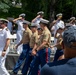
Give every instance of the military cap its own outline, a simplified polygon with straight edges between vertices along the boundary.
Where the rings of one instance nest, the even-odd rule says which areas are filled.
[[[49,24],[49,21],[45,19],[41,19],[40,22],[41,23],[45,24]]]
[[[44,12],[43,11],[39,11],[37,14],[37,15],[42,14],[43,16]]]
[[[64,45],[65,45],[70,48],[76,48],[76,46],[73,46],[73,43],[76,43],[76,27],[75,26],[71,26],[66,29],[65,30],[63,35],[63,39]]]
[[[58,29],[64,29],[65,27],[63,22],[62,24],[60,24],[58,25]]]
[[[36,23],[31,23],[31,27],[37,27],[39,25]]]
[[[71,20],[75,20],[75,17],[71,17],[70,20],[71,22]]]
[[[24,25],[28,24],[29,26],[30,22],[25,20],[23,22]]]
[[[60,13],[55,16],[57,17],[62,16],[64,14]]]
[[[64,29],[65,27],[66,26],[58,25],[58,29]]]
[[[23,13],[18,16],[20,17],[25,17],[27,15]]]
[[[40,27],[38,27],[37,30],[42,30],[42,28]]]
[[[10,21],[13,21],[15,19],[11,17],[6,18]]]
[[[6,19],[1,18],[0,21],[0,23],[6,23],[6,25],[9,21]]]
[[[65,26],[68,27],[72,26],[72,24],[68,23],[66,23]]]

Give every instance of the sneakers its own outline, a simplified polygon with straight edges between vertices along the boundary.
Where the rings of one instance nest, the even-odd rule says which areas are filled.
[[[11,73],[10,71],[10,75],[17,75],[17,73],[16,73],[12,71]]]

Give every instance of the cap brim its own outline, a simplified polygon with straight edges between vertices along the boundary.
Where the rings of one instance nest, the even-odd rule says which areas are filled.
[[[25,24],[26,26],[26,23],[22,23]]]
[[[36,26],[29,26],[32,27],[38,27]]]

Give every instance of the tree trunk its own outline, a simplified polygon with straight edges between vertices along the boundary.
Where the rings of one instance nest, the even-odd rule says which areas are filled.
[[[55,6],[56,0],[51,0],[50,5],[50,22],[52,22],[54,20],[55,16]]]

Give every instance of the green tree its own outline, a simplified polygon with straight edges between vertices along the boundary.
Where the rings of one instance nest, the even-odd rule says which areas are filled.
[[[11,7],[8,5],[10,2],[10,0],[0,0],[0,12],[8,12],[8,9]]]

